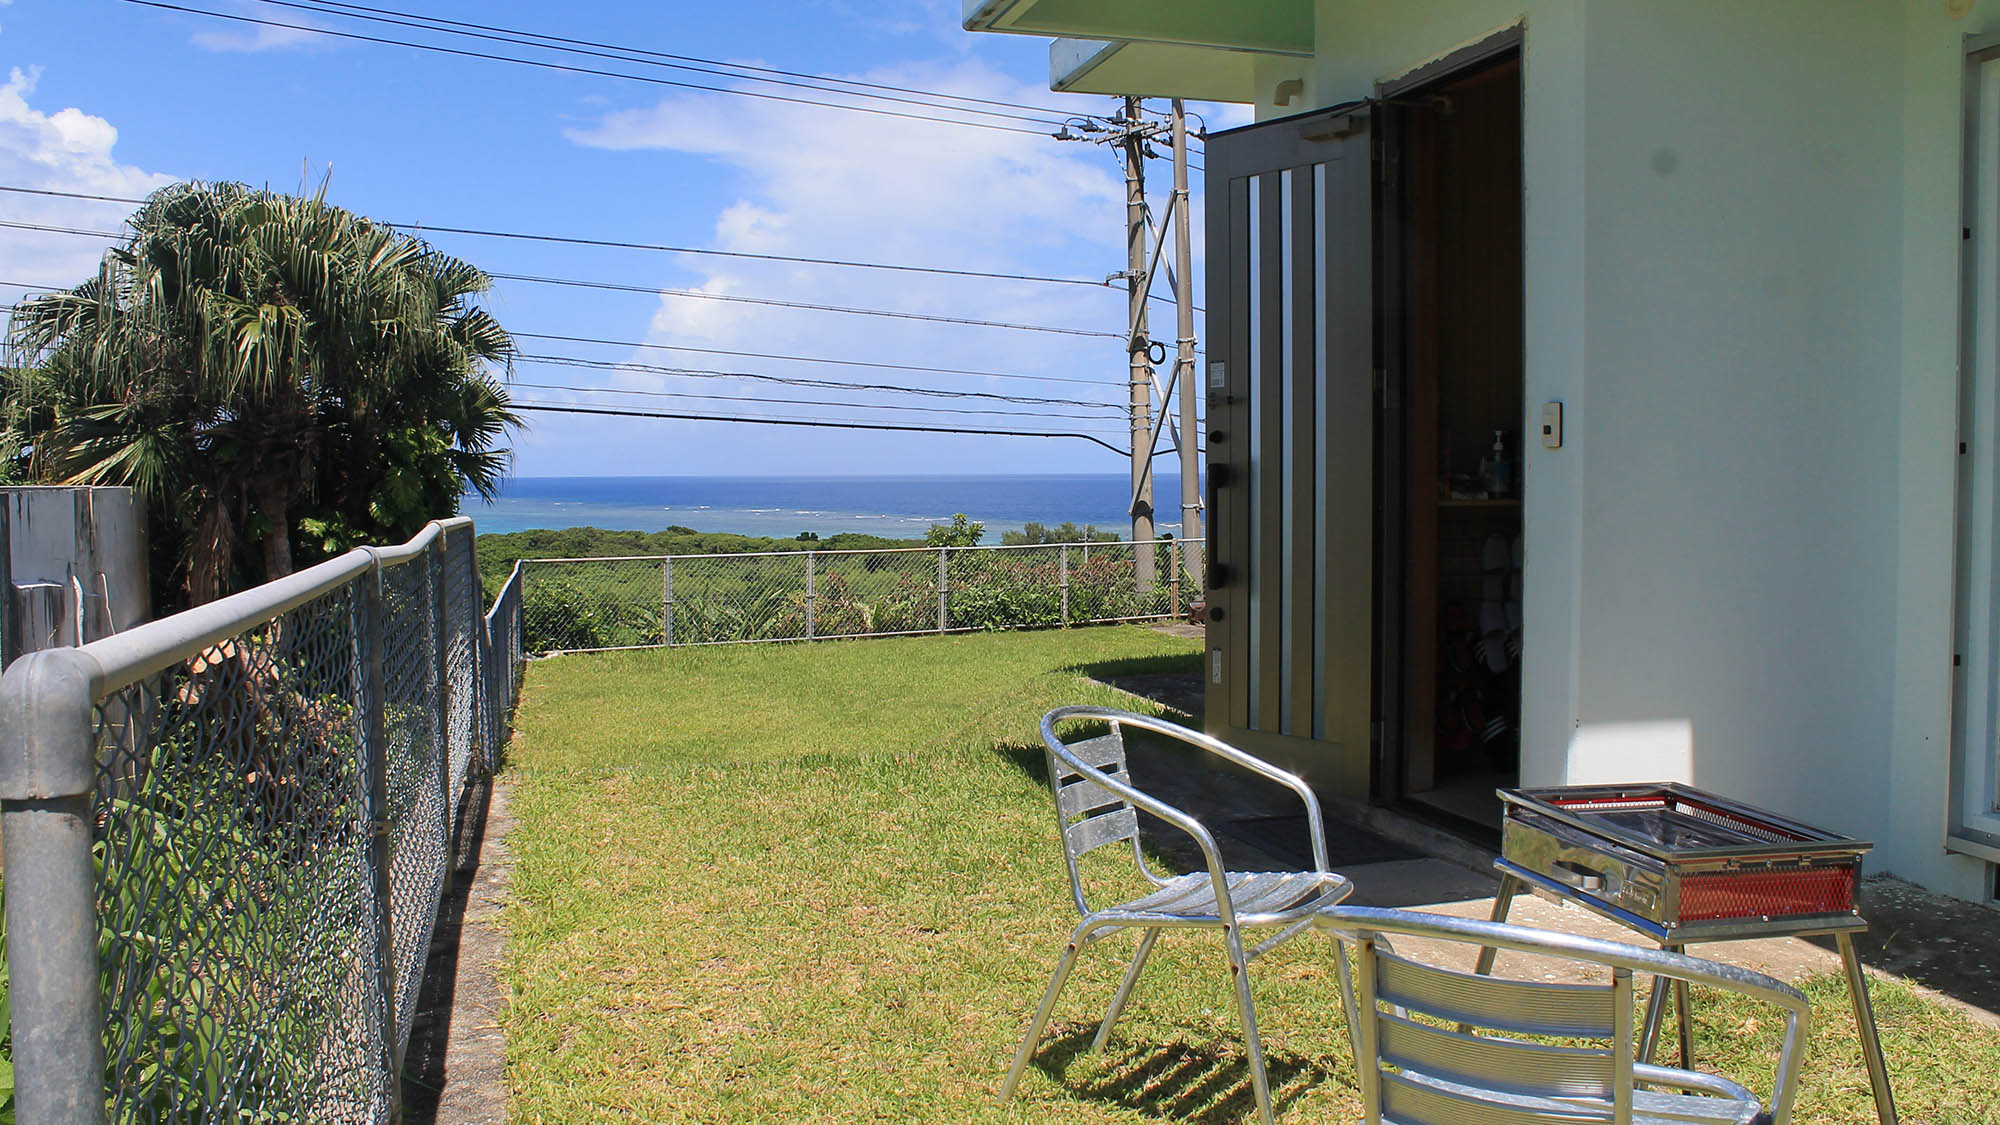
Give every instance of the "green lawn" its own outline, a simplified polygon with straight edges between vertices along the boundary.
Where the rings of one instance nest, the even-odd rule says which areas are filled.
[[[1143,706],[1084,675],[1195,666],[1196,644],[1136,627],[561,657],[529,668],[507,767],[516,822],[506,965],[508,1068],[514,1121],[1247,1121],[1253,1110],[1219,943],[1209,934],[1164,939],[1107,1054],[1081,1053],[1129,948],[1116,939],[1087,951],[1018,1101],[1000,1108],[992,1096],[1074,916],[1062,870],[1034,724],[1048,707],[1080,701]],[[1282,1120],[1354,1120],[1353,1074],[1327,942],[1308,935],[1257,962],[1252,971]],[[2000,1121],[2000,1036],[1889,983],[1875,991],[1888,1054],[1908,1125]],[[1813,982],[1817,1031],[1798,1120],[1818,1123],[1871,1121],[1866,1085],[1837,981]],[[1705,1058],[1729,1072],[1754,1076],[1775,1035],[1768,1013],[1710,1002],[1697,1008]]]

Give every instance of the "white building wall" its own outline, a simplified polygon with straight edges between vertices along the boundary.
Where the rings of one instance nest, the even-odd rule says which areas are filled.
[[[1583,478],[1578,731],[1566,775],[1573,780],[1667,774],[1869,839],[1885,834],[1895,614],[1895,542],[1901,232],[1899,9],[1881,0],[1683,0],[1667,5],[1630,1],[1591,5],[1587,99],[1587,409],[1577,430],[1590,459]]]
[[[1879,842],[1872,865],[1966,897],[1982,894],[1987,868],[1942,849],[1949,776],[1958,275],[1960,53],[1964,34],[2000,29],[2000,0],[1980,0],[1955,17],[1947,0],[1514,0],[1318,0],[1318,57],[1305,67],[1280,61],[1260,80],[1262,118],[1367,95],[1380,82],[1516,22],[1524,26],[1527,404],[1566,403],[1566,448],[1528,448],[1524,783],[1677,776]],[[1268,95],[1287,76],[1305,79],[1305,98],[1281,109]]]

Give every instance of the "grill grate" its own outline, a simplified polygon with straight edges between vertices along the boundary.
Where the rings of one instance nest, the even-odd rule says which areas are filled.
[[[1739,870],[1687,875],[1682,881],[1680,918],[1684,922],[1753,917],[1778,917],[1845,913],[1853,911],[1857,868],[1854,864],[1829,867],[1780,870]]]

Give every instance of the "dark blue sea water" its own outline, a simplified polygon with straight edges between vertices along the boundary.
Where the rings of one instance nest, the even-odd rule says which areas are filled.
[[[987,527],[986,544],[1028,522],[1093,524],[1103,530],[1129,535],[1129,482],[1124,474],[1045,476],[821,477],[520,477],[511,479],[491,504],[468,496],[463,509],[483,533],[584,526],[654,532],[675,524],[703,531],[790,538],[809,530],[824,536],[851,531],[897,538],[920,538],[928,526],[963,512]],[[1156,478],[1154,493],[1158,531],[1180,534],[1178,476],[1164,473]]]

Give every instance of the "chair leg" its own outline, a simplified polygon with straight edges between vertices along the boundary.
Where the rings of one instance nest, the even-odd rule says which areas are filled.
[[[1227,928],[1225,934],[1232,976],[1245,1035],[1246,1053],[1260,1121],[1265,1125],[1275,1125],[1271,1096],[1263,1052],[1257,1026],[1248,974],[1248,963],[1237,929]]]
[[[1012,1098],[1023,1076],[1050,1017],[1055,1003],[1077,959],[1080,946],[1079,940],[1073,937],[1061,957],[1030,1026],[1017,1052],[999,1094],[999,1101],[1004,1103]]]
[[[1137,980],[1161,931],[1157,926],[1147,930],[1141,940],[1120,986],[1109,1006],[1092,1043],[1092,1052],[1102,1052],[1105,1048],[1113,1026],[1122,1013]]]

